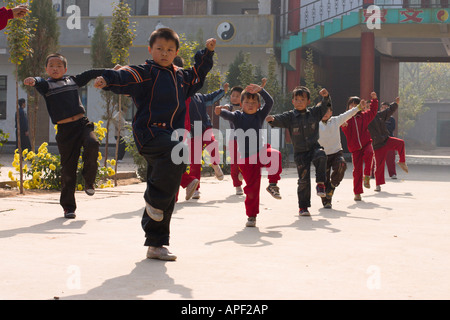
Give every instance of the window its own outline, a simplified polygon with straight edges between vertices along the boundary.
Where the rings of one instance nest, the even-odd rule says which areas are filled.
[[[148,14],[148,0],[124,0],[122,1],[126,3],[130,6],[131,10],[131,15],[133,15],[137,16],[142,15],[147,16]]]
[[[207,0],[185,0],[184,3],[184,14],[187,15],[206,15],[207,13]]]
[[[73,14],[71,12],[67,13],[67,8],[72,5],[76,5],[80,8],[81,14],[81,16],[89,16],[89,1],[91,0],[62,0],[62,11],[60,15],[65,16]]]
[[[0,119],[4,120],[6,119],[7,111],[6,104],[7,106],[7,76],[0,76]]]

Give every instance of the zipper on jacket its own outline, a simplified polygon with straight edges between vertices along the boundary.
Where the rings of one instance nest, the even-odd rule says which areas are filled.
[[[177,106],[175,110],[172,115],[170,122],[170,126],[173,130],[173,119],[179,107],[180,102],[179,104],[178,90],[176,76],[175,76],[173,71],[171,70],[168,71],[171,73],[171,74],[174,81],[175,86],[176,90],[177,104]]]
[[[362,145],[360,139],[360,135],[357,124],[356,119],[353,117],[354,120],[357,133],[358,142],[360,146],[360,149],[362,149]]]

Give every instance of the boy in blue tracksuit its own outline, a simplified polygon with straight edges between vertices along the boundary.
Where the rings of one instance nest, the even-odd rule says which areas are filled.
[[[147,189],[144,195],[145,201],[145,208],[142,220],[142,225],[146,238],[145,245],[148,246],[147,257],[164,260],[175,260],[176,256],[172,255],[164,245],[169,245],[170,222],[181,177],[186,168],[186,164],[182,162],[178,164],[171,157],[173,149],[178,150],[183,149],[178,140],[172,141],[172,135],[173,131],[184,128],[186,109],[185,101],[202,87],[206,76],[213,64],[213,58],[216,39],[207,39],[206,48],[196,53],[194,67],[187,69],[181,69],[172,63],[178,52],[179,46],[179,37],[174,31],[168,28],[161,28],[152,32],[149,41],[149,52],[154,60],[148,60],[142,65],[122,67],[118,70],[107,70],[95,82],[96,87],[131,96],[137,107],[137,111],[132,124],[135,143],[141,155],[146,158],[148,165]]]

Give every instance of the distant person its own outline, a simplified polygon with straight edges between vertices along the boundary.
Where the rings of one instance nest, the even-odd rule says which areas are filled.
[[[353,181],[354,201],[361,201],[361,195],[363,192],[363,179],[364,181],[364,187],[370,188],[370,177],[374,152],[372,144],[372,139],[368,129],[369,124],[376,116],[378,109],[378,100],[376,92],[372,92],[371,95],[370,109],[366,112],[366,100],[360,98],[355,96],[349,98],[347,104],[347,110],[357,107],[360,111],[341,126],[347,140],[347,146],[352,155],[353,171]]]
[[[343,179],[347,166],[346,161],[343,156],[343,151],[341,142],[340,129],[341,125],[352,117],[362,109],[358,108],[353,108],[337,116],[332,116],[333,112],[332,106],[330,107],[319,124],[319,143],[323,148],[327,156],[326,177],[325,185],[326,189],[326,196],[321,198],[324,208],[332,208],[332,199],[335,189]]]
[[[382,111],[377,112],[376,116],[372,122],[370,123],[368,128],[373,141],[373,146],[375,157],[375,174],[376,186],[375,191],[381,191],[381,185],[386,183],[384,175],[386,155],[388,150],[398,151],[399,159],[398,165],[408,174],[408,168],[405,162],[405,142],[401,139],[389,136],[389,132],[386,127],[386,120],[397,110],[400,99],[396,98],[395,102],[391,103],[389,107]]]
[[[26,105],[26,101],[22,98],[18,100],[19,108],[20,133],[21,149],[22,151],[26,149],[28,149],[28,151],[32,151],[31,149],[31,145],[29,137],[29,129],[27,115],[25,111]],[[16,148],[18,148],[19,134],[17,126],[17,112],[15,116]]]
[[[386,163],[388,171],[389,176],[393,179],[397,179],[396,171],[395,158],[395,151],[393,150],[388,150],[386,156]],[[395,132],[396,125],[396,121],[394,117],[390,116],[386,121],[385,123],[390,137],[395,137],[394,130]],[[381,107],[381,111],[382,111],[386,110],[389,106],[389,104],[385,102],[384,101]]]

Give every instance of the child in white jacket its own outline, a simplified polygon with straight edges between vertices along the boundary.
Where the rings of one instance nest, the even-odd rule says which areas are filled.
[[[323,116],[322,120],[319,124],[319,144],[323,147],[327,157],[327,161],[326,180],[325,184],[326,188],[326,197],[321,197],[324,208],[332,208],[331,200],[335,189],[340,183],[344,177],[347,166],[346,162],[343,156],[343,152],[340,135],[340,126],[361,110],[359,105],[357,108],[353,108],[337,116],[332,116],[332,108],[328,109],[327,113]]]

